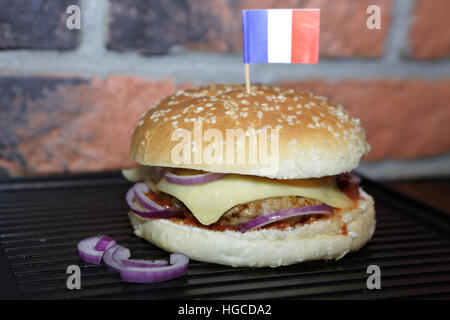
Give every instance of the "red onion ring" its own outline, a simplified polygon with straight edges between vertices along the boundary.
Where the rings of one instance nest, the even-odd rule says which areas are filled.
[[[94,249],[98,251],[104,251],[111,246],[116,244],[116,242],[111,238],[107,236],[101,236],[100,240],[96,244]]]
[[[124,247],[119,245],[116,245],[109,248],[104,252],[103,257],[103,261],[108,267],[109,268],[114,271],[119,272],[125,267],[122,262],[122,260],[124,260],[128,259],[131,255],[130,250]]]
[[[135,195],[135,185],[129,189],[126,195],[126,201],[129,206],[131,211],[135,213],[144,218],[157,218],[164,219],[175,218],[179,218],[184,216],[183,212],[179,210],[172,210],[168,209],[156,210],[151,211],[147,209],[143,210],[139,209],[133,202]]]
[[[148,283],[159,282],[169,280],[180,276],[184,274],[187,270],[189,262],[189,258],[183,254],[170,254],[170,266],[144,268],[140,267],[127,267],[121,270],[120,274],[123,281],[139,283]]]
[[[141,283],[159,282],[172,279],[176,277],[180,276],[186,272],[189,264],[189,258],[185,255],[179,253],[170,255],[170,266],[167,260],[143,260],[129,259],[131,254],[129,249],[116,244],[116,241],[106,236],[95,236],[83,240],[78,243],[78,248],[81,258],[88,262],[99,263],[102,258],[104,262],[111,270],[119,272],[123,281]],[[95,247],[107,249],[103,252],[95,249]]]
[[[274,222],[288,218],[298,216],[313,214],[330,214],[334,212],[331,206],[325,205],[312,205],[314,206],[301,207],[290,209],[278,211],[270,214],[257,217],[249,221],[238,228],[238,231],[242,232],[246,232],[250,230],[255,229]]]
[[[173,172],[167,171],[164,174],[164,176],[168,181],[172,183],[186,185],[190,185],[201,184],[217,180],[226,176],[226,174],[220,173],[211,173],[211,172],[203,174],[193,175],[189,175],[183,176],[174,174]]]
[[[115,245],[115,246],[108,249],[105,253],[103,257],[103,262],[112,270],[118,272],[129,267],[146,268],[167,266],[169,261],[165,260],[157,260],[153,261],[147,260],[143,260],[129,259],[131,254],[129,249],[119,245]]]
[[[123,265],[130,267],[157,267],[166,266],[169,264],[167,260],[155,260],[153,261],[143,260],[129,259],[125,259],[121,261]]]
[[[116,244],[116,242],[110,238],[106,236],[94,236],[81,241],[77,244],[77,248],[79,255],[82,260],[87,262],[96,264],[100,264],[104,251]]]
[[[147,197],[148,196],[144,195],[150,191],[148,187],[145,183],[138,183],[134,185],[134,194],[136,198],[141,204],[143,206],[147,209],[152,211],[155,210],[166,210],[166,209]]]

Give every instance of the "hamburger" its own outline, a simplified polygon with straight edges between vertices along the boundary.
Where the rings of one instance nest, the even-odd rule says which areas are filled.
[[[341,106],[313,93],[273,86],[257,85],[247,94],[243,85],[214,84],[180,91],[159,101],[144,113],[133,132],[131,144],[131,157],[141,165],[137,168],[124,170],[124,174],[129,180],[137,182],[127,193],[130,220],[136,235],[169,252],[182,253],[195,260],[238,267],[274,267],[314,260],[340,259],[349,252],[358,250],[369,241],[375,230],[374,200],[359,185],[359,178],[350,172],[370,149],[359,121],[348,114]]]

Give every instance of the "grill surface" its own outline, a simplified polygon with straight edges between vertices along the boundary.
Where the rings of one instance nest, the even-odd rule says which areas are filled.
[[[131,250],[133,257],[144,259],[168,258],[168,254],[134,235],[126,214],[127,210],[124,195],[130,184],[117,173],[106,173],[39,179],[6,181],[0,184],[0,263],[0,298],[52,299],[87,298],[164,299],[263,299],[282,298],[345,299],[410,298],[450,298],[450,216],[368,180],[363,181],[363,188],[375,197],[377,214],[377,228],[372,241],[358,252],[349,254],[339,261],[319,261],[277,268],[252,269],[248,268],[235,268],[192,261],[186,275],[167,282],[151,284],[135,284],[121,282],[119,274],[111,271],[102,265],[92,265],[79,260],[75,246],[80,239],[97,234],[107,234]],[[69,265],[79,265],[81,269],[81,290],[68,290],[66,286],[67,276],[66,270]],[[381,268],[381,290],[367,290],[367,267],[374,264]]]

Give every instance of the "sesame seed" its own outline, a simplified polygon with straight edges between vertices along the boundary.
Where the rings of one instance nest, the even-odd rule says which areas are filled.
[[[257,117],[260,119],[262,119],[263,113],[262,111],[258,111],[257,113]]]

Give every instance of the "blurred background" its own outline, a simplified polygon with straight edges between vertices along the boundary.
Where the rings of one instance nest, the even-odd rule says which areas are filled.
[[[244,82],[244,68],[242,60],[241,9],[272,8],[321,8],[320,61],[319,65],[252,65],[252,82],[274,84],[313,91],[343,105],[363,123],[372,149],[358,171],[374,179],[388,181],[393,187],[427,199],[438,198],[436,206],[449,206],[450,140],[450,1],[438,0],[210,0],[0,0],[0,179],[55,174],[114,170],[135,165],[128,154],[131,131],[142,112],[163,96],[193,85],[214,82]],[[81,7],[81,29],[69,29],[66,24],[71,15],[65,11],[71,4]],[[366,11],[369,4],[380,7],[381,29],[368,29],[366,22],[370,15]],[[409,190],[411,180],[416,182],[413,191]]]

